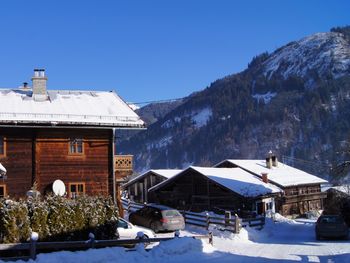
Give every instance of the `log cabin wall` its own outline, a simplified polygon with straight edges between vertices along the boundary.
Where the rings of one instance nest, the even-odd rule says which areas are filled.
[[[31,129],[26,132],[24,132],[19,129],[8,129],[0,128],[0,136],[2,136],[4,143],[4,154],[0,156],[0,162],[4,165],[7,170],[7,174],[5,178],[0,179],[0,185],[5,186],[5,196],[8,195],[12,196],[16,198],[22,197],[32,186],[33,179],[32,176],[32,139],[33,133]]]
[[[80,183],[84,184],[86,194],[91,195],[108,195],[110,167],[110,134],[109,130],[80,129],[63,130],[59,129],[49,129],[47,130],[38,130],[36,138],[35,163],[36,178],[40,193],[45,193],[51,190],[51,185],[56,179],[60,179],[65,183],[68,194],[70,193],[69,185],[73,183]],[[70,153],[69,147],[71,138],[81,138],[83,143],[83,148],[82,153]]]
[[[48,193],[52,188],[52,183],[57,179],[61,179],[65,184],[68,195],[70,192],[70,185],[76,183],[83,185],[85,193],[89,195],[106,195],[111,194],[109,182],[112,175],[112,164],[113,158],[110,156],[112,144],[112,131],[103,129],[38,128],[34,129],[28,128],[0,128],[0,135],[5,137],[6,143],[6,155],[0,158],[7,170],[7,179],[3,180],[6,187],[6,193],[11,197],[23,197],[32,186],[35,180],[39,191],[43,194]],[[70,138],[82,138],[82,153],[74,154],[70,153]]]
[[[302,185],[284,188],[284,197],[280,201],[278,207],[278,211],[283,215],[303,214],[308,211],[315,210],[319,210],[323,209],[323,199],[326,198],[326,193],[321,192],[320,184],[311,184],[307,185]]]
[[[253,200],[247,199],[223,187],[194,171],[189,170],[178,176],[171,183],[152,192],[153,201],[166,205],[183,210],[187,210],[197,212],[205,211],[228,210],[236,211],[251,207]]]

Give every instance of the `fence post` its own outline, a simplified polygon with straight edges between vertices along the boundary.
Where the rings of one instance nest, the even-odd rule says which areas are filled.
[[[91,248],[94,248],[95,240],[95,235],[94,234],[90,232],[89,235],[89,241],[88,241],[90,244]]]
[[[39,237],[38,233],[34,232],[31,233],[30,242],[30,257],[32,260],[36,260],[36,244]]]
[[[128,200],[127,209],[128,214],[129,214],[131,206],[131,202],[129,198]]]
[[[236,234],[240,233],[240,229],[239,218],[237,214],[235,214],[235,232]]]
[[[228,227],[230,224],[231,216],[231,212],[229,211],[225,211],[225,221],[224,219],[225,223],[225,227]]]
[[[213,245],[213,234],[210,230],[209,235],[209,244],[212,245]]]
[[[206,212],[206,225],[207,231],[209,229],[210,221],[210,216],[208,212]]]

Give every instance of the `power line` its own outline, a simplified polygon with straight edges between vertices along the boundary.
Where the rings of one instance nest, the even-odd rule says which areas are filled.
[[[185,98],[176,98],[174,99],[170,99],[156,100],[152,101],[138,102],[128,102],[128,104],[142,105],[143,104],[159,103],[172,102],[182,100]]]
[[[324,166],[322,167],[330,168],[330,165],[324,164],[320,162],[311,161],[303,160],[305,159],[300,159],[293,157],[283,155],[282,158],[284,163],[284,160],[289,161],[302,163],[311,165],[316,166]]]

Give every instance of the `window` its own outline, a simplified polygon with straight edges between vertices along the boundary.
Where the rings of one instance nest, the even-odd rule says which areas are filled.
[[[4,198],[6,195],[6,186],[4,185],[0,185],[0,198]]]
[[[85,184],[83,183],[69,183],[69,194],[70,198],[76,198],[76,197],[84,194],[85,192]]]
[[[71,138],[69,144],[69,153],[72,154],[82,154],[83,152],[83,140],[80,138]]]
[[[3,136],[2,136],[0,136],[0,156],[4,156],[5,154],[5,144],[6,146],[5,141]]]

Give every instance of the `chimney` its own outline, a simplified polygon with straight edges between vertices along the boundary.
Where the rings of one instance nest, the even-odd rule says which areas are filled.
[[[267,158],[266,156],[266,167],[269,169],[273,168],[272,167],[272,159],[269,155]]]
[[[32,78],[32,83],[33,97],[35,101],[43,101],[47,100],[47,78],[45,75],[45,69],[34,69],[34,75]]]
[[[262,177],[262,181],[267,184],[268,182],[269,184],[268,177],[268,173],[261,173]]]
[[[272,166],[277,167],[278,167],[278,161],[277,156],[274,155],[271,157],[272,161]]]
[[[29,87],[27,82],[23,82],[22,86],[19,87],[24,90],[27,90],[31,87]]]

